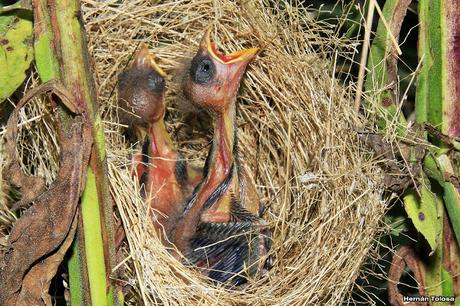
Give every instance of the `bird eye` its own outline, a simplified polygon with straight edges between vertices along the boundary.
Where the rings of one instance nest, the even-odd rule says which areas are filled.
[[[205,56],[196,56],[192,61],[190,72],[191,77],[193,82],[199,84],[205,84],[209,82],[214,76],[215,72],[215,65],[209,57]]]
[[[147,79],[147,85],[149,89],[155,93],[160,94],[163,92],[165,85],[165,83],[164,78],[157,74],[157,73],[152,72],[148,74]]]

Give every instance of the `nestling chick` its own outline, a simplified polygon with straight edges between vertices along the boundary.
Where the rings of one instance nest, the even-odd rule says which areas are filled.
[[[149,51],[146,45],[142,45],[131,66],[119,75],[118,92],[120,112],[119,112],[120,122],[128,126],[129,137],[136,137],[142,144],[142,148],[133,154],[133,174],[139,178],[140,184],[144,186],[144,194],[153,209],[157,221],[156,226],[157,232],[167,234],[162,236],[164,242],[170,238],[171,231],[183,211],[185,202],[191,195],[193,190],[202,178],[201,171],[188,165],[181,155],[177,151],[165,125],[164,118],[166,107],[164,98],[166,73],[156,64],[153,55]]]
[[[217,51],[210,37],[210,30],[208,30],[202,40],[184,82],[184,93],[191,102],[208,110],[214,116],[214,133],[213,142],[203,172],[204,177],[187,203],[174,235],[174,243],[190,262],[200,268],[208,277],[217,281],[238,284],[245,281],[247,276],[240,273],[248,266],[248,274],[252,276],[259,270],[259,258],[267,254],[270,247],[270,233],[264,220],[259,216],[260,204],[257,197],[247,195],[251,187],[246,184],[238,157],[238,145],[237,130],[235,126],[235,107],[237,91],[247,66],[258,53],[258,49],[254,48],[223,55]]]

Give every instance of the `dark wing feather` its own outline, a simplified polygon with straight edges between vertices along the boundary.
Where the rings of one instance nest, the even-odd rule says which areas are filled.
[[[232,197],[231,201],[230,213],[231,221],[236,222],[250,222],[255,223],[253,222],[261,221],[262,219],[250,212],[242,206],[238,200],[233,196]]]
[[[176,179],[180,186],[184,188],[184,186],[186,186],[188,182],[187,163],[184,157],[180,154],[178,154],[178,155],[175,166],[175,175]]]
[[[258,239],[252,239],[258,237],[257,230],[251,222],[239,222],[237,223],[201,223],[191,244],[191,251],[186,256],[190,263],[199,267],[207,272],[208,277],[219,282],[226,282],[230,280],[232,284],[238,284],[242,282],[246,279],[246,275],[240,275],[245,267],[252,265],[258,256],[249,256],[257,247],[259,243]]]
[[[147,169],[148,165],[150,162],[149,150],[150,144],[150,140],[147,138],[144,142],[142,146],[142,161],[143,165],[141,166],[145,167],[143,172],[140,178],[139,179],[139,184],[141,187],[141,191],[140,189],[141,195],[144,199],[145,198],[147,193],[147,189],[148,173],[149,173]]]

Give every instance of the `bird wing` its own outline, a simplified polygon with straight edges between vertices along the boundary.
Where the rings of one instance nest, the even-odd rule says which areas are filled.
[[[198,228],[196,234],[191,242],[191,250],[187,256],[190,263],[207,272],[209,278],[213,279],[220,282],[226,282],[230,280],[232,284],[239,284],[246,280],[247,274],[242,272],[247,267],[253,266],[259,255],[258,253],[260,240],[259,231],[252,222],[232,222],[228,223],[201,223]],[[250,270],[248,274],[252,275],[254,273]]]

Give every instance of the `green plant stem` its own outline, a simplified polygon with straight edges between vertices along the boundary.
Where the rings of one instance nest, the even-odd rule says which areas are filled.
[[[59,79],[73,96],[78,107],[84,110],[84,114],[92,129],[93,144],[81,206],[78,234],[69,265],[70,281],[72,305],[122,305],[122,299],[121,291],[112,281],[113,277],[112,270],[116,263],[113,237],[112,202],[109,194],[107,169],[102,122],[98,114],[96,93],[89,64],[84,30],[81,25],[80,2],[76,0],[34,0],[35,30],[36,38],[35,47],[38,52],[36,61],[41,80]]]
[[[454,42],[448,39],[452,26],[456,27],[460,26],[460,17],[454,22],[448,22],[452,16],[460,16],[459,12],[450,12],[451,7],[457,5],[457,11],[460,7],[458,1],[443,0],[437,1],[419,0],[419,36],[418,55],[421,66],[417,81],[415,117],[417,122],[422,124],[427,122],[436,127],[441,132],[450,136],[459,136],[452,132],[456,130],[455,119],[452,114],[456,109],[453,97],[459,94],[455,92],[455,82],[458,82],[458,76],[451,73],[451,63],[448,50],[454,47]],[[449,174],[455,174],[446,146],[442,140],[432,135],[428,140],[441,148],[435,149],[424,158],[423,165],[424,172],[441,186],[443,203],[439,210],[444,215],[442,219],[443,233],[441,243],[437,248],[434,255],[426,258],[426,284],[431,295],[460,295],[457,276],[460,271],[460,259],[458,255],[458,246],[460,242],[460,192],[449,179]],[[452,230],[456,237],[453,239]]]
[[[452,98],[458,95],[455,88],[458,78],[451,66],[453,61],[449,57],[453,42],[449,38],[452,34],[452,28],[460,26],[460,12],[448,12],[457,2],[457,8],[460,8],[459,0],[450,1],[445,0],[439,1],[419,0],[420,23],[419,38],[419,60],[423,61],[419,75],[416,100],[416,119],[418,123],[427,122],[438,128],[441,132],[450,136],[456,136],[457,124],[459,114],[456,110],[460,103]],[[438,179],[444,189],[444,204],[458,242],[460,243],[460,200],[458,192],[452,183],[446,182],[442,177]],[[446,171],[453,174],[457,172],[449,158],[443,154],[444,150],[437,152],[438,158],[437,165],[441,173],[437,176],[443,176]],[[442,148],[446,146],[441,141],[432,136],[430,141]],[[457,16],[458,20],[451,20],[453,16]],[[427,160],[428,165],[433,164],[430,160]],[[433,171],[437,168],[431,167]]]
[[[104,257],[100,254],[104,254],[99,211],[96,184],[96,178],[90,167],[87,172],[87,184],[81,200],[81,211],[83,223],[84,243],[87,258],[86,262],[88,273],[88,277],[91,288],[90,292],[91,298],[92,305],[106,305],[106,294],[105,290],[106,286],[106,281]]]
[[[71,305],[74,306],[90,305],[90,300],[82,292],[89,292],[89,288],[82,289],[84,285],[89,283],[87,276],[86,274],[86,279],[81,268],[84,264],[84,260],[82,260],[82,256],[79,249],[80,242],[80,238],[83,234],[78,232],[81,231],[81,220],[79,220],[79,228],[77,231],[72,249],[71,258],[68,263],[69,276],[70,298]]]
[[[410,3],[410,0],[387,0],[382,12],[392,33],[390,33],[382,20],[379,22],[375,36],[372,43],[367,64],[368,72],[364,86],[366,92],[371,94],[375,92],[375,97],[371,96],[371,100],[377,101],[378,117],[378,125],[379,129],[384,130],[392,124],[396,124],[396,131],[399,136],[404,136],[406,128],[406,120],[403,114],[399,110],[395,84],[397,77],[397,53],[391,39],[392,35],[397,40],[405,14]]]

